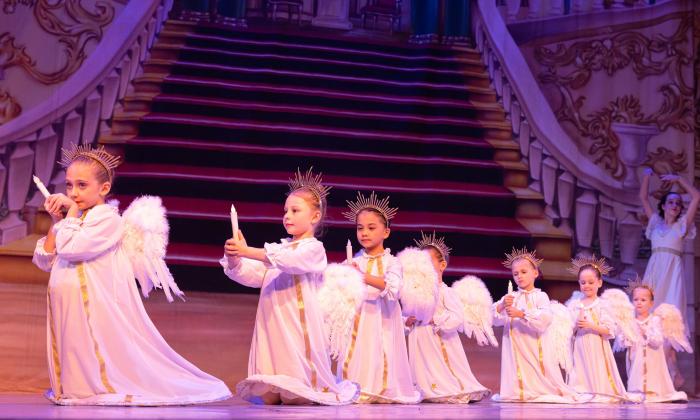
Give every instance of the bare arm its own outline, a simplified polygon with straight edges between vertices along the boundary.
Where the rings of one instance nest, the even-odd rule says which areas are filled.
[[[651,218],[654,212],[649,201],[649,186],[651,175],[653,172],[649,169],[645,169],[645,173],[641,184],[639,196],[641,202],[643,207],[644,212],[647,218]]]
[[[694,186],[690,181],[683,177],[678,177],[677,181],[691,196],[691,200],[688,207],[685,217],[688,224],[692,224],[694,220],[698,207],[700,203],[700,193]]]

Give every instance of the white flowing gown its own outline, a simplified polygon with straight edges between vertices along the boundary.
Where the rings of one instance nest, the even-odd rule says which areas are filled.
[[[58,405],[173,405],[194,404],[222,400],[231,397],[230,391],[223,382],[203,372],[179,355],[166,343],[146,313],[134,277],[130,262],[120,245],[123,234],[123,222],[116,208],[106,204],[96,206],[83,214],[83,218],[66,218],[53,226],[56,237],[56,251],[48,254],[44,249],[45,238],[38,240],[32,260],[40,269],[51,272],[47,295],[47,339],[48,361],[51,389],[46,396]]]

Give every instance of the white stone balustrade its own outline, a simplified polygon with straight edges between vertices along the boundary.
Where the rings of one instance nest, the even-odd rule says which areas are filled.
[[[591,13],[599,12],[608,9],[625,9],[646,7],[652,4],[656,4],[673,1],[671,0],[624,0],[611,0],[606,7],[605,0],[567,0],[533,0],[529,0],[525,3],[521,0],[492,0],[496,4],[500,4],[499,8],[503,17],[507,22],[518,21],[539,20],[564,15]]]

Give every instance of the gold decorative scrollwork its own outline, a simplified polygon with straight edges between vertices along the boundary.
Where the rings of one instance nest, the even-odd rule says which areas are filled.
[[[687,166],[687,157],[685,151],[681,151],[680,153],[676,153],[664,147],[660,147],[654,152],[650,152],[647,157],[647,160],[642,164],[653,169],[655,173],[659,174],[678,173],[684,171]],[[673,185],[673,182],[662,181],[661,187],[652,194],[655,198],[660,199],[666,192],[670,191]]]
[[[36,0],[3,0],[3,6],[2,11],[7,14],[11,14],[15,12],[17,4],[20,4],[29,7],[34,7]]]
[[[16,45],[14,37],[8,32],[0,34],[0,68],[19,66],[36,79],[45,84],[53,84],[64,81],[80,67],[87,56],[86,49],[87,44],[93,40],[99,42],[103,35],[103,28],[113,21],[114,13],[114,7],[106,2],[100,1],[96,2],[94,12],[90,12],[84,8],[79,0],[60,0],[53,4],[48,0],[36,0],[34,15],[40,27],[47,32],[58,37],[58,42],[63,46],[66,60],[62,68],[55,71],[43,71],[37,68],[36,60],[32,59],[26,51],[26,47]]]
[[[657,34],[652,37],[633,31],[626,31],[604,38],[575,42],[567,46],[560,42],[554,49],[544,46],[535,48],[534,57],[546,69],[538,75],[540,82],[556,86],[561,96],[561,104],[555,112],[558,120],[571,122],[582,136],[591,139],[588,150],[596,163],[601,165],[617,179],[625,178],[626,167],[618,158],[619,141],[611,128],[612,122],[620,122],[657,125],[662,132],[672,127],[683,132],[692,132],[696,126],[693,120],[693,84],[685,81],[683,74],[685,68],[692,63],[692,58],[683,48],[688,42],[688,34],[694,24],[689,15],[681,18],[678,26],[672,35]],[[655,75],[668,74],[672,82],[658,88],[664,99],[659,109],[649,115],[643,114],[638,96],[626,95],[616,98],[601,110],[584,116],[581,112],[586,96],[577,96],[571,91],[585,87],[594,73],[599,72],[612,76],[620,70],[630,67],[640,80]],[[562,69],[572,67],[567,73]]]
[[[0,89],[0,125],[4,124],[17,117],[22,112],[22,108],[12,96],[6,91]]]

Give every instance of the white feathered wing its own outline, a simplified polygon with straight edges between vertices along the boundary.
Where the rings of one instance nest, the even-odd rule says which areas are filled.
[[[498,348],[498,342],[493,331],[493,314],[491,308],[493,301],[492,297],[481,279],[472,275],[468,275],[453,283],[451,287],[458,297],[463,307],[463,328],[464,334],[475,339],[478,345],[483,346],[489,344]]]
[[[665,341],[673,347],[677,351],[684,351],[690,353],[694,353],[690,344],[688,332],[685,327],[684,321],[681,313],[678,308],[671,304],[666,303],[662,303],[654,310],[654,314],[660,317],[661,321],[662,331]]]
[[[366,297],[367,287],[360,272],[351,265],[341,264],[329,264],[324,273],[324,279],[317,295],[318,302],[324,317],[324,327],[330,354],[332,358],[336,358],[343,354],[349,345],[354,324],[354,319]]]
[[[638,329],[635,324],[634,313],[634,308],[627,294],[620,289],[613,288],[605,290],[601,295],[601,298],[615,321],[615,341],[613,347],[614,352],[620,351],[639,341],[639,334]]]
[[[143,295],[147,298],[153,287],[162,288],[169,302],[173,302],[173,294],[184,300],[184,294],[178,287],[164,260],[168,243],[169,225],[166,216],[166,211],[159,196],[143,196],[134,200],[122,215],[125,229],[121,244],[131,262],[134,274],[140,285]]]
[[[568,305],[577,305],[578,302],[576,292],[567,302],[566,306],[554,300],[550,300],[550,310],[552,314],[552,320],[550,324],[543,335],[543,341],[548,344],[549,348],[554,349],[554,356],[559,366],[567,372],[571,372],[573,367],[572,343],[572,339],[574,328],[574,322]]]
[[[400,296],[402,311],[404,316],[414,316],[418,321],[425,322],[431,321],[435,311],[439,297],[438,279],[438,275],[433,265],[429,251],[420,249],[413,247],[409,247],[396,254],[402,266],[403,275],[400,292]]]

